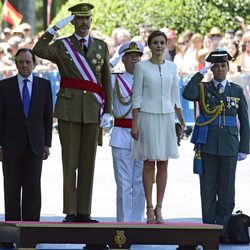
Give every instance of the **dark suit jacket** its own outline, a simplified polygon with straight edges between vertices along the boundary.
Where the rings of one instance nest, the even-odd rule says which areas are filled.
[[[0,81],[0,146],[2,146],[4,154],[16,156],[22,154],[28,139],[35,155],[42,156],[44,152],[44,147],[46,146],[51,147],[52,131],[52,125],[53,121],[52,114],[52,98],[50,81],[39,77],[34,76],[33,80],[31,100],[28,118],[25,117],[21,96],[18,85],[17,76],[15,76],[10,78]]]
[[[201,83],[204,84],[205,100],[206,106],[209,108],[213,108],[218,105],[223,101],[225,106],[225,114],[223,110],[220,115],[233,116],[237,117],[240,124],[240,129],[237,127],[223,126],[223,124],[220,126],[208,126],[208,132],[207,143],[202,146],[201,151],[210,154],[222,155],[227,156],[236,156],[239,152],[244,153],[249,153],[249,140],[250,136],[249,129],[249,125],[248,108],[245,96],[242,89],[239,85],[229,82],[227,82],[224,92],[222,96],[220,95],[215,87],[213,81]],[[200,73],[196,73],[191,79],[184,89],[182,94],[185,99],[192,101],[200,101],[200,95],[199,86],[203,78],[203,77]],[[202,108],[200,107],[201,114],[203,114]]]

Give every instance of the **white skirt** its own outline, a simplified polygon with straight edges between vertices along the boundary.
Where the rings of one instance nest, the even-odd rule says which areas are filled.
[[[143,160],[164,161],[170,158],[177,158],[179,157],[175,127],[175,113],[161,114],[155,114],[143,112],[139,112],[138,117],[138,125],[139,136],[138,140],[133,140],[132,146],[132,150],[131,154],[134,159]]]

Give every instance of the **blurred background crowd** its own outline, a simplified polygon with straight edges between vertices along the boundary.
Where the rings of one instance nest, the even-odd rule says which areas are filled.
[[[206,56],[213,50],[221,48],[226,49],[234,59],[230,63],[229,80],[239,84],[244,88],[248,101],[250,100],[250,25],[246,24],[243,17],[235,16],[235,30],[221,30],[217,27],[212,27],[210,31],[204,35],[196,33],[191,30],[186,30],[179,35],[175,30],[164,27],[160,28],[167,35],[168,41],[168,48],[165,53],[165,59],[175,62],[178,68],[180,92],[192,75],[204,66]],[[12,76],[17,73],[14,60],[14,56],[18,49],[23,47],[32,48],[43,33],[42,31],[34,36],[31,35],[31,25],[27,23],[22,23],[13,29],[8,27],[3,29],[0,35],[0,79]],[[96,30],[92,30],[91,35],[106,41],[109,48],[111,67],[113,72],[120,72],[124,70],[123,65],[119,59],[118,50],[122,44],[130,40],[141,42],[144,46],[144,54],[142,60],[150,58],[150,51],[147,45],[147,39],[153,28],[149,25],[143,24],[138,27],[138,35],[131,37],[131,32],[127,29],[120,27],[114,29],[110,37],[103,34]],[[35,69],[35,73],[51,80],[53,96],[55,102],[56,95],[59,85],[60,78],[55,64],[43,59],[37,58],[37,65]],[[193,122],[192,107],[188,101],[183,100],[184,115],[188,122]],[[207,74],[208,81],[211,76]]]

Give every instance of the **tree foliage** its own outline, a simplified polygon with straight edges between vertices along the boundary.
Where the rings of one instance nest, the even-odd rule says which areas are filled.
[[[117,27],[123,27],[129,29],[132,35],[137,35],[139,24],[150,24],[156,29],[164,27],[168,27],[177,30],[178,34],[187,29],[191,29],[195,32],[199,32],[203,34],[207,33],[214,25],[224,31],[228,29],[238,29],[240,28],[233,20],[236,15],[242,16],[245,20],[246,23],[250,23],[250,7],[249,0],[129,0],[110,0],[94,1],[87,0],[87,2],[92,3],[95,7],[93,10],[93,16],[92,29],[97,29],[107,35],[111,35],[113,29]],[[80,2],[77,0],[68,0],[61,8],[52,23],[52,24],[71,14],[69,13],[68,8]],[[69,25],[60,32],[63,34],[68,34],[73,31],[73,27]]]

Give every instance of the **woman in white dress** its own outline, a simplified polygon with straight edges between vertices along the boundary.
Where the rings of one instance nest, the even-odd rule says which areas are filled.
[[[139,62],[135,65],[132,101],[133,117],[131,134],[133,138],[132,155],[135,159],[139,159],[144,161],[143,180],[147,209],[147,223],[164,223],[161,211],[162,205],[167,179],[168,158],[179,158],[178,154],[177,141],[175,129],[175,113],[180,122],[184,131],[185,123],[180,104],[176,65],[170,61],[164,60],[164,52],[167,46],[167,39],[166,34],[158,30],[151,33],[148,39],[148,45],[152,53],[152,57],[148,60]],[[154,209],[152,198],[153,178],[155,168],[155,162],[157,167],[156,180],[157,189],[156,204]]]

